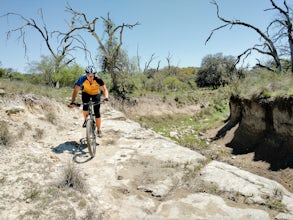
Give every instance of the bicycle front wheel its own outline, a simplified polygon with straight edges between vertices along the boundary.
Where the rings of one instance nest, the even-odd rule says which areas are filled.
[[[96,152],[96,139],[95,128],[96,126],[94,120],[87,120],[86,126],[86,130],[87,144],[88,150],[91,157],[94,157]]]

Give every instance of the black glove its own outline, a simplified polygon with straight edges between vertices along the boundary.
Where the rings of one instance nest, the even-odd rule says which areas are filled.
[[[81,105],[79,103],[71,102],[70,105],[72,106],[73,105],[79,107]]]

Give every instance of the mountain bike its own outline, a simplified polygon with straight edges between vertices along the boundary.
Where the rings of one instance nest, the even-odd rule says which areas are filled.
[[[88,103],[84,103],[84,105],[88,105],[88,114],[86,120],[86,135],[87,145],[89,153],[92,158],[95,156],[96,152],[96,148],[97,144],[96,141],[97,133],[96,120],[94,110],[94,106],[97,105],[103,104],[103,101],[99,102],[93,102],[91,99]]]
[[[92,101],[92,99],[87,103],[83,103],[84,105],[88,105],[88,114],[86,118],[86,136],[87,146],[89,153],[92,158],[95,156],[96,152],[96,147],[97,145],[96,140],[97,134],[96,119],[94,111],[94,107],[95,105],[99,105],[104,103],[104,101],[96,102]],[[71,103],[74,105],[79,107],[82,104],[75,103]]]

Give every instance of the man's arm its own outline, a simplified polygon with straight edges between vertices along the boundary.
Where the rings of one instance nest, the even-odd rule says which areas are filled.
[[[77,95],[80,89],[80,86],[76,85],[75,85],[72,95],[71,103],[74,103]]]
[[[101,85],[101,90],[102,90],[105,97],[105,98],[109,98],[108,95],[108,90],[105,84],[102,86]]]

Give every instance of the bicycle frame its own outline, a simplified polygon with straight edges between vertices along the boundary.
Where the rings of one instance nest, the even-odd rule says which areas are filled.
[[[86,131],[87,145],[89,152],[89,153],[92,158],[95,156],[96,151],[96,147],[97,143],[96,142],[97,130],[96,123],[96,119],[94,111],[94,106],[102,103],[100,102],[93,102],[91,99],[88,103],[84,103],[84,105],[88,105],[88,114],[86,120]]]
[[[87,103],[89,107],[88,110],[87,120],[94,120],[95,121],[94,105],[94,104],[95,103],[91,100]]]
[[[88,105],[88,113],[85,120],[86,120],[86,136],[87,146],[89,153],[92,158],[95,156],[97,143],[96,142],[97,131],[96,120],[94,109],[94,106],[97,105],[103,104],[105,103],[104,100],[97,102],[93,102],[91,97],[91,99],[87,103],[83,103],[83,105]],[[78,107],[82,104],[75,103],[71,103],[69,107],[70,107],[73,105],[78,106]],[[107,101],[109,101],[108,98]]]

